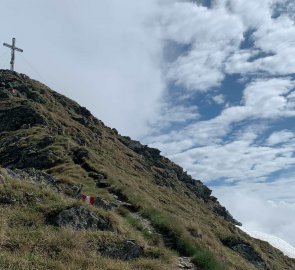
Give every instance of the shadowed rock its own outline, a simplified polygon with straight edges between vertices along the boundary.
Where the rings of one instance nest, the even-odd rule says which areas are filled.
[[[3,167],[16,168],[24,169],[24,168],[47,169],[62,162],[62,159],[53,151],[57,151],[54,149],[49,148],[55,140],[50,136],[42,137],[35,141],[28,141],[28,144],[23,144],[25,145],[19,143],[20,137],[16,136],[8,136],[6,137],[0,138],[0,162]]]
[[[12,197],[14,196],[10,194],[0,194],[0,205],[12,205],[16,203],[17,202],[16,198]]]
[[[20,129],[24,126],[27,125],[31,126],[40,125],[45,125],[46,121],[42,115],[41,115],[32,108],[27,106],[19,106],[17,107],[0,109],[0,132],[9,131],[14,131]]]
[[[239,254],[248,261],[255,265],[258,269],[263,270],[268,270],[268,269],[265,263],[261,257],[254,249],[251,245],[247,243],[240,239],[229,237],[221,241],[223,244]]]
[[[99,252],[100,252],[102,256],[110,257],[110,258],[122,260],[129,260],[137,258],[144,254],[144,248],[136,243],[132,240],[126,240],[126,241],[116,244],[107,245],[99,248]]]

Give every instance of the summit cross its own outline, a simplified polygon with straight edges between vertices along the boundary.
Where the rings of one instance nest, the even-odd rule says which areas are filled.
[[[12,45],[6,44],[8,43],[3,43],[3,46],[5,46],[11,49],[11,54],[10,69],[12,71],[14,71],[14,67],[15,55],[15,51],[23,52],[23,50],[19,48],[15,47],[15,38],[12,38]]]

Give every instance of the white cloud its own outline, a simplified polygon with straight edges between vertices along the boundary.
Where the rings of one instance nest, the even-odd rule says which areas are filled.
[[[255,231],[248,230],[243,227],[240,227],[240,229],[241,229],[249,235],[257,239],[261,239],[260,240],[269,242],[273,247],[275,247],[283,252],[285,255],[290,257],[291,258],[295,258],[295,248],[285,241],[275,236],[268,234]]]
[[[226,64],[226,72],[233,73],[254,74],[260,72],[265,72],[272,75],[288,75],[295,72],[295,59],[289,55],[294,55],[295,51],[294,45],[295,39],[295,26],[293,21],[288,17],[282,15],[276,18],[272,18],[272,11],[269,5],[274,1],[263,0],[265,1],[231,1],[233,12],[238,12],[246,22],[247,27],[254,27],[253,33],[250,37],[254,43],[254,47],[248,49],[238,50],[230,56],[229,60]],[[258,10],[261,12],[257,12],[256,5],[261,5],[265,7]]]
[[[229,182],[263,182],[267,180],[269,176],[276,172],[293,168],[295,161],[293,154],[295,151],[295,143],[289,143],[277,148],[275,144],[280,140],[286,140],[290,133],[273,134],[267,141],[268,145],[264,144],[260,137],[269,126],[264,124],[255,126],[251,121],[256,120],[260,121],[265,120],[271,121],[280,118],[291,117],[295,115],[288,105],[290,100],[291,91],[294,87],[294,82],[289,78],[283,79],[259,79],[247,85],[244,91],[243,101],[243,105],[229,107],[224,109],[219,116],[207,121],[194,122],[187,126],[181,130],[174,130],[167,134],[152,139],[154,146],[158,147],[174,161],[180,164],[196,179],[201,179],[205,182],[216,179],[225,178]],[[235,131],[236,127],[244,122],[245,127],[239,127],[239,130]],[[260,141],[259,145],[256,141]]]
[[[147,141],[155,147],[159,147],[166,155],[173,155],[194,147],[207,146],[214,145],[218,147],[223,145],[223,137],[227,135],[232,129],[233,125],[243,121],[247,121],[257,119],[276,119],[279,117],[290,117],[295,116],[295,111],[289,107],[290,98],[285,95],[293,89],[295,83],[290,79],[263,79],[254,81],[247,86],[244,92],[243,105],[239,106],[233,106],[225,108],[217,117],[207,121],[200,121],[191,123],[184,128],[179,130],[173,130],[168,134],[156,137],[147,138]],[[178,146],[174,146],[177,141]]]
[[[184,86],[190,90],[201,91],[205,91],[218,84],[224,79],[223,64],[226,59],[233,51],[237,49],[240,43],[243,39],[243,26],[241,21],[236,15],[228,13],[224,8],[210,9],[190,3],[179,2],[167,8],[162,18],[163,34],[165,40],[178,44],[190,45],[189,50],[181,53],[175,61],[167,65],[167,78],[172,81]]]
[[[295,212],[295,205],[294,194],[295,190],[294,179],[295,175],[294,174],[285,179],[277,179],[279,182],[269,183],[244,183],[231,187],[219,187],[214,188],[213,194],[218,197],[222,204],[226,206],[236,219],[242,222],[244,227],[250,230],[259,231],[280,237],[294,246],[295,244],[295,233],[294,235],[295,222],[294,218]]]
[[[281,131],[275,132],[271,134],[267,140],[268,145],[275,145],[283,143],[290,142],[290,140],[294,141],[295,137],[295,134],[292,132],[287,130],[283,130]]]
[[[224,104],[225,102],[225,96],[222,94],[218,94],[220,95],[217,95],[212,98],[215,103],[221,105],[219,104]]]
[[[281,170],[282,168],[286,169],[294,165],[295,161],[295,157],[291,157],[295,147],[287,146],[283,148],[277,148],[258,146],[253,143],[254,135],[251,139],[245,140],[238,140],[222,145],[213,145],[194,148],[178,154],[172,155],[171,158],[177,163],[182,164],[195,178],[204,180],[204,181],[222,178],[225,178],[229,181],[245,181],[249,182],[254,181],[264,181],[264,179],[272,173]]]
[[[260,1],[250,0],[246,1],[242,0],[220,0],[215,2],[215,6],[221,7],[229,9],[232,13],[237,14],[241,17],[243,24],[248,28],[257,28],[261,25],[265,23],[265,21],[270,21],[271,13],[269,8],[272,0],[258,0]]]
[[[246,108],[251,111],[250,115],[254,115],[257,117],[269,117],[290,116],[295,116],[295,112],[289,109],[287,105],[289,100],[284,96],[294,89],[295,82],[287,78],[288,79],[266,79],[258,80],[248,85],[244,91],[244,100]]]
[[[173,125],[182,124],[182,125],[188,122],[189,121],[194,121],[198,120],[200,116],[198,112],[198,108],[195,106],[188,106],[186,107],[182,105],[176,105],[170,106],[166,104],[161,107],[160,115],[154,119],[150,121],[150,125],[152,126],[153,132],[153,133],[158,134],[164,129],[166,128],[166,129],[172,126]]]

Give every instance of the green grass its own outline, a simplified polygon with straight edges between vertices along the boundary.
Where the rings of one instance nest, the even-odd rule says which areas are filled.
[[[4,205],[0,205],[0,269],[11,270],[35,269],[42,270],[55,269],[59,270],[74,269],[89,269],[116,270],[127,269],[125,270],[140,269],[145,270],[172,269],[173,260],[172,259],[173,255],[166,249],[162,247],[150,246],[146,243],[131,229],[122,222],[121,217],[114,212],[107,211],[91,207],[90,208],[94,213],[107,216],[112,222],[115,227],[115,231],[76,231],[70,228],[61,228],[48,224],[46,217],[49,213],[58,212],[63,209],[73,205],[79,205],[81,203],[60,193],[56,193],[49,188],[40,184],[35,184],[25,180],[20,181],[11,179],[4,174],[5,184],[0,184],[0,197],[6,196],[15,198],[14,204]],[[98,251],[98,247],[102,245],[116,245],[125,239],[134,239],[146,247],[146,251],[143,257],[128,262],[118,261],[109,258],[101,257]],[[25,194],[31,194],[31,201],[24,201]],[[130,218],[131,223],[139,229],[139,224],[132,223]],[[3,174],[2,168],[0,174]]]
[[[182,231],[181,227],[175,219],[170,216],[166,216],[160,213],[155,210],[151,209],[144,212],[145,215],[149,217],[149,218],[153,224],[159,231],[163,233],[163,235],[168,234],[173,236],[177,250],[181,252],[183,255],[193,257],[192,261],[198,266],[206,270],[225,270],[228,268],[221,264],[216,258],[213,253],[205,249],[200,247],[199,244],[193,242],[192,239],[186,236],[184,231]]]
[[[201,250],[197,250],[193,253],[192,262],[199,266],[200,266],[207,270],[223,270],[227,269],[226,267],[220,264],[212,254],[212,253],[207,250],[203,250],[199,249]]]
[[[232,225],[214,214],[208,207],[207,203],[199,199],[183,184],[175,178],[166,180],[173,181],[174,189],[155,184],[155,173],[173,167],[173,163],[163,158],[159,160],[162,165],[147,163],[144,155],[137,154],[120,142],[120,135],[105,126],[92,116],[87,119],[88,123],[84,125],[78,121],[80,108],[78,104],[56,93],[37,81],[30,80],[25,83],[35,91],[39,92],[47,103],[41,104],[30,98],[33,95],[0,100],[1,109],[10,108],[22,105],[28,106],[45,117],[48,124],[15,131],[1,133],[0,157],[3,163],[7,161],[11,164],[17,165],[22,157],[14,154],[18,152],[24,153],[30,149],[45,155],[44,150],[54,152],[58,162],[45,171],[61,180],[62,186],[71,183],[84,185],[82,192],[88,195],[97,195],[109,201],[117,202],[110,189],[98,189],[85,168],[74,162],[73,155],[77,149],[86,149],[90,155],[84,160],[93,170],[105,173],[114,190],[118,190],[152,222],[159,232],[172,234],[175,242],[175,250],[192,257],[196,264],[201,265],[205,269],[223,269],[227,267],[231,270],[255,270],[256,268],[236,253],[224,246],[220,240],[230,236],[237,236],[249,243],[259,252],[271,270],[295,269],[295,261],[287,258],[264,242],[252,239]],[[54,193],[50,189],[27,182],[19,183],[8,180],[5,186],[0,184],[0,192],[16,196],[17,204],[0,206],[0,269],[36,269],[36,265],[40,264],[40,269],[97,269],[97,264],[102,269],[158,269],[176,269],[177,256],[163,246],[163,241],[147,230],[139,221],[120,214],[120,210],[101,214],[110,217],[116,226],[116,232],[109,233],[101,232],[74,232],[68,229],[61,229],[47,224],[45,216],[49,213],[79,202],[61,194]],[[120,237],[135,239],[146,247],[146,256],[130,262],[122,262],[100,257],[96,247],[103,241],[109,242],[118,241]],[[0,81],[18,81],[18,77],[8,71],[0,71]],[[22,197],[25,192],[35,194],[32,201],[28,203],[23,201]],[[51,135],[54,140],[52,145],[42,147],[43,139]],[[53,255],[45,248],[52,245],[56,251]],[[6,244],[15,250],[4,249]],[[22,162],[27,162],[30,156],[26,156]]]

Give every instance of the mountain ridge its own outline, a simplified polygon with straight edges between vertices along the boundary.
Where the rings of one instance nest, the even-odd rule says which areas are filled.
[[[211,193],[210,189],[199,180],[192,179],[180,166],[160,155],[160,151],[142,144],[126,136],[122,136],[114,129],[106,127],[103,122],[95,118],[88,110],[77,103],[50,89],[42,83],[32,80],[28,76],[9,71],[0,70],[0,163],[7,182],[27,179],[31,183],[43,183],[53,191],[68,197],[81,207],[74,206],[48,211],[41,226],[64,227],[55,220],[57,216],[65,222],[71,217],[78,225],[80,219],[89,219],[86,231],[92,230],[91,224],[113,223],[108,230],[120,237],[127,238],[117,247],[100,246],[95,249],[98,257],[109,261],[109,265],[104,268],[92,268],[89,258],[89,269],[183,269],[180,265],[190,264],[191,269],[295,269],[295,261],[286,257],[279,251],[264,242],[255,240],[235,227],[239,224]],[[96,200],[95,207],[111,213],[98,216],[93,220],[89,218],[90,213],[81,202],[82,193],[95,196]],[[119,268],[111,260],[115,258],[122,260],[133,259],[131,265],[122,263]],[[52,263],[60,263],[60,269],[65,266],[63,259],[52,259]],[[151,257],[147,255],[149,249],[158,250],[158,254]],[[170,254],[171,250],[178,253],[180,264],[173,263],[178,257]],[[95,229],[98,238],[105,230]],[[76,228],[71,222],[66,227]],[[127,240],[128,236],[133,236],[135,240]],[[155,267],[157,263],[161,264],[161,268]],[[170,258],[165,261],[165,256]]]

